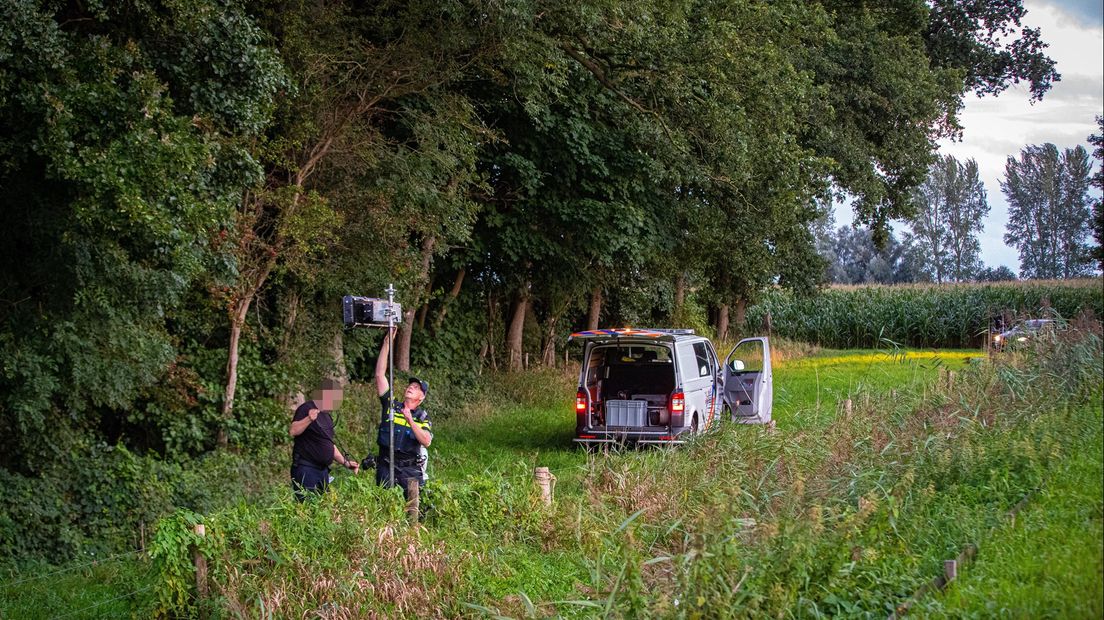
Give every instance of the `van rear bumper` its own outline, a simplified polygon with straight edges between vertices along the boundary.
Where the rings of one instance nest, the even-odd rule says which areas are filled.
[[[668,445],[685,443],[682,436],[689,429],[674,429],[652,427],[646,430],[638,429],[594,429],[577,431],[573,442],[583,444],[657,444]]]

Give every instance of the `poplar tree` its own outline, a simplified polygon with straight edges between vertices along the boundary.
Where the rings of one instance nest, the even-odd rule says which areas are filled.
[[[968,160],[964,165],[952,156],[939,157],[931,168],[927,178],[915,193],[916,214],[909,220],[917,242],[926,255],[923,268],[937,283],[945,280],[962,281],[972,279],[981,267],[980,246],[977,235],[983,228],[985,218],[990,211],[984,186],[979,177],[976,161]]]
[[[1092,251],[1093,257],[1097,262],[1100,269],[1104,271],[1104,198],[1098,197],[1092,204],[1092,223],[1093,237],[1096,243]],[[1104,116],[1096,116],[1099,133],[1089,136],[1088,141],[1094,146],[1093,157],[1097,162],[1097,171],[1093,176],[1091,182],[1098,190],[1104,190]]]
[[[1025,146],[1018,159],[1010,156],[1006,161],[1005,174],[1001,187],[1009,203],[1009,220],[1003,240],[1018,249],[1021,263],[1021,278],[1070,278],[1088,275],[1091,270],[1090,246],[1088,242],[1090,217],[1088,189],[1091,165],[1087,151],[1080,145],[1060,152],[1054,144]]]

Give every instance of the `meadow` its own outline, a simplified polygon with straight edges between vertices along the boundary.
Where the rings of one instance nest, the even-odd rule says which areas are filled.
[[[494,376],[482,394],[437,424],[428,501],[433,507],[424,525],[412,527],[403,519],[401,495],[376,488],[369,477],[339,474],[332,493],[307,505],[295,505],[281,480],[261,499],[205,516],[181,512],[163,521],[144,555],[2,589],[3,617],[198,615],[202,609],[217,617],[634,617],[885,616],[909,598],[967,544],[979,545],[978,559],[944,595],[928,595],[912,604],[918,614],[953,617],[980,615],[1099,617],[1101,595],[1100,569],[1102,540],[1100,339],[1092,334],[1077,342],[1054,342],[1046,349],[989,360],[977,351],[833,350],[776,342],[774,429],[726,424],[680,448],[587,453],[572,447],[574,373],[560,369]],[[346,447],[359,452],[375,415],[374,396],[360,387],[349,396],[339,433]],[[197,607],[189,549],[197,543],[210,560],[211,597]],[[553,507],[542,506],[531,477],[535,466],[548,466],[557,477]],[[200,542],[191,534],[192,523],[203,521],[209,534]],[[1012,524],[1006,513],[1027,496],[1027,506]]]

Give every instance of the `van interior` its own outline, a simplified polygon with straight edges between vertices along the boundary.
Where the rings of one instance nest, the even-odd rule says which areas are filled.
[[[661,426],[669,423],[668,399],[675,387],[675,374],[670,349],[664,346],[646,345],[610,345],[593,347],[589,356],[585,384],[591,399],[593,416],[591,424],[601,426],[606,425],[606,403],[615,400],[645,401],[647,405],[647,423],[651,426]]]

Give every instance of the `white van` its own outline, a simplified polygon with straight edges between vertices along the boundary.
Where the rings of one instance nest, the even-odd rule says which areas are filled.
[[[773,390],[768,338],[750,338],[739,341],[721,365],[711,342],[690,330],[646,329],[621,328],[584,331],[572,334],[568,342],[581,342],[584,346],[576,403],[576,429],[574,441],[583,444],[615,443],[664,444],[682,443],[687,433],[699,433],[709,428],[720,415],[730,416],[733,421],[745,423],[765,423],[770,422]]]

